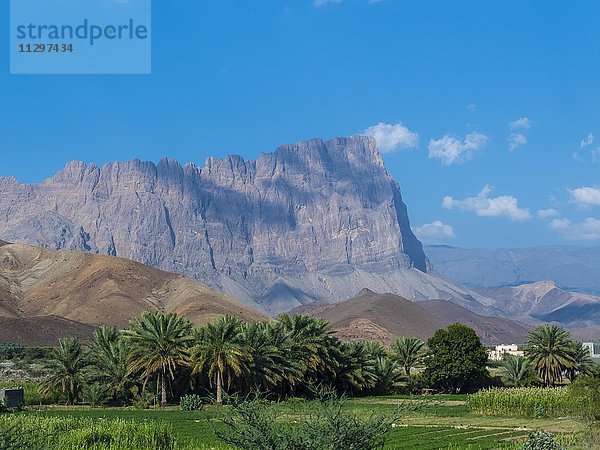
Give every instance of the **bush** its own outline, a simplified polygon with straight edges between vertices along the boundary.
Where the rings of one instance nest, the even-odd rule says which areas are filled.
[[[0,361],[5,360],[11,360],[16,358],[19,359],[24,357],[26,349],[25,345],[10,343],[2,343],[0,346]]]
[[[524,450],[564,450],[565,448],[558,443],[551,434],[543,431],[536,431],[531,433],[530,432],[528,439],[525,443],[522,448]]]
[[[569,386],[568,389],[572,400],[578,413],[577,415],[585,419],[595,421],[600,420],[600,379],[592,377],[582,376]]]
[[[98,407],[106,401],[107,397],[107,388],[99,383],[94,383],[87,386],[83,389],[83,398],[84,402],[88,403],[93,408]]]
[[[46,448],[56,450],[106,450],[110,449],[131,450],[172,450],[176,448],[174,435],[171,428],[164,424],[155,422],[138,422],[119,419],[105,420],[98,420],[68,417],[59,418],[20,414],[0,416],[0,448],[9,450]]]
[[[577,406],[571,397],[568,388],[490,388],[468,396],[468,405],[474,412],[490,415],[510,415],[532,417],[555,417],[567,415],[577,416]]]
[[[185,395],[180,398],[180,409],[183,411],[192,411],[201,410],[203,407],[203,402],[201,396],[194,394],[189,395]]]
[[[270,404],[259,398],[251,401],[233,402],[229,415],[223,419],[225,427],[215,431],[216,435],[226,443],[245,450],[270,450],[357,449],[366,450],[382,448],[387,434],[395,421],[404,414],[420,407],[406,403],[399,403],[393,418],[374,413],[367,415],[356,416],[344,407],[345,400],[336,396],[335,391],[325,388],[319,388],[315,394],[316,400],[295,403],[293,414],[294,420],[282,420],[276,404]]]

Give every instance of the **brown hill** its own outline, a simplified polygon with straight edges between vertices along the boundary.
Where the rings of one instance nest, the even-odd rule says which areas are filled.
[[[90,325],[84,324],[55,316],[46,316],[44,317],[18,318],[0,317],[0,343],[18,343],[30,346],[55,346],[60,338],[69,337],[74,337],[84,341],[90,338],[94,327]]]
[[[448,324],[459,322],[472,328],[476,331],[482,342],[491,344],[500,343],[522,343],[526,340],[526,336],[533,327],[508,319],[504,318],[484,316],[474,313],[466,308],[446,300],[429,300],[418,303],[419,305],[441,318]]]
[[[159,270],[121,258],[68,251],[56,251],[19,244],[0,245],[0,317],[24,318],[56,316],[89,325],[106,324],[125,327],[130,319],[147,310],[160,310],[184,315],[197,324],[205,323],[220,315],[231,314],[248,321],[259,321],[267,318],[263,315],[227,296],[189,278]]]
[[[485,344],[522,342],[530,327],[505,319],[478,315],[465,308],[445,300],[435,300],[420,302],[413,302],[392,294],[378,294],[364,288],[358,295],[348,300],[335,304],[317,303],[294,309],[291,313],[301,313],[322,317],[331,322],[339,337],[343,339],[374,340],[387,346],[395,336],[413,336],[425,340],[432,336],[437,329],[459,322],[474,328]]]

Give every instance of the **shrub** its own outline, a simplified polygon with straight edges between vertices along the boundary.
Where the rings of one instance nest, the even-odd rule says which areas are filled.
[[[565,448],[558,443],[551,434],[543,431],[536,431],[531,433],[530,432],[528,439],[525,443],[522,448],[524,450],[564,450]]]
[[[180,409],[183,411],[192,411],[201,410],[203,407],[203,402],[201,396],[194,394],[189,395],[185,395],[180,398]]]
[[[11,360],[15,358],[21,359],[25,354],[26,348],[24,345],[12,343],[2,343],[0,346],[0,360]]]
[[[99,383],[94,383],[85,387],[83,391],[83,398],[84,402],[89,403],[90,406],[94,408],[99,406],[105,402],[107,397],[107,388]]]
[[[584,376],[579,378],[572,384],[568,388],[572,402],[574,404],[579,416],[589,420],[600,420],[600,378]]]
[[[408,411],[413,411],[419,407],[412,404],[399,403],[393,418],[374,413],[369,415],[357,416],[348,411],[344,406],[345,400],[336,396],[335,391],[325,388],[320,388],[315,394],[316,400],[297,403],[293,415],[296,420],[282,419],[278,414],[278,409],[258,398],[251,401],[234,402],[230,414],[223,419],[225,427],[214,431],[216,435],[226,443],[245,450],[270,450],[357,449],[366,450],[382,448],[387,434],[395,420]]]

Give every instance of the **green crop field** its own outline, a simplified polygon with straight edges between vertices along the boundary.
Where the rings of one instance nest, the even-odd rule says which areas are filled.
[[[467,406],[464,396],[433,396],[425,406],[398,419],[390,430],[385,448],[420,449],[515,449],[520,447],[530,431],[542,429],[556,433],[562,442],[572,444],[569,448],[586,448],[585,444],[577,445],[578,437],[584,434],[586,426],[572,419],[540,419],[512,417],[495,417],[472,413]],[[174,431],[180,449],[221,449],[232,448],[221,444],[213,432],[222,426],[220,419],[228,407],[208,406],[201,411],[185,412],[173,407],[154,410],[140,410],[124,408],[109,408],[95,409],[87,408],[45,407],[23,412],[28,416],[87,418],[98,421],[120,419],[146,423],[154,421],[166,424]],[[368,415],[374,412],[392,415],[398,402],[413,402],[405,398],[397,397],[369,397],[348,400],[345,407],[358,415]],[[299,402],[292,401],[275,406],[281,414],[281,420],[292,420]]]

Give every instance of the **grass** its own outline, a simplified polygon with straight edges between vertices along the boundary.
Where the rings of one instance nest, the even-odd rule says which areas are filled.
[[[66,417],[53,417],[34,413],[32,414],[8,414],[0,415],[0,447],[9,449],[38,448],[61,450],[101,450],[108,449],[131,450],[176,450],[176,439],[174,434],[167,423],[158,422],[126,420],[119,418],[108,420],[102,420],[90,418]]]
[[[466,404],[466,396],[429,396],[423,398],[430,402],[423,409],[410,413],[399,420],[389,433],[386,449],[400,448],[405,449],[518,449],[531,430],[543,429],[560,435],[563,442],[574,443],[585,434],[586,426],[572,419],[539,419],[516,417],[495,417],[472,413]],[[41,415],[45,417],[72,418],[97,421],[118,419],[143,423],[167,423],[183,449],[230,449],[215,437],[214,430],[222,425],[219,419],[227,407],[208,406],[201,411],[184,412],[174,408],[151,410],[139,410],[123,408],[108,408],[96,409],[86,408],[48,407],[22,413],[26,415]],[[358,416],[367,416],[373,412],[392,415],[398,401],[414,401],[408,397],[389,397],[350,398],[345,406]],[[292,417],[298,402],[289,402],[277,406],[285,417]],[[584,444],[578,448],[587,448]]]

